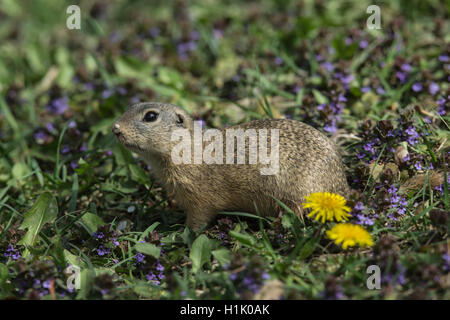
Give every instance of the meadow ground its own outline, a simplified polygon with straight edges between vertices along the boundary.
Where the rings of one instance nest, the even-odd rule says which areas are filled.
[[[39,299],[185,299],[414,299],[449,299],[448,187],[450,78],[449,7],[446,1],[385,1],[378,3],[381,9],[381,29],[369,30],[366,25],[368,1],[191,1],[105,1],[80,1],[82,30],[69,30],[66,25],[68,1],[26,1],[2,0],[0,8],[0,298]],[[116,143],[111,131],[112,122],[131,104],[141,101],[163,101],[180,105],[208,127],[219,127],[252,119],[286,117],[306,122],[328,135],[340,145],[353,191],[346,204],[352,209],[349,223],[358,224],[370,233],[374,246],[344,248],[330,240],[325,232],[335,224],[297,218],[287,207],[280,218],[260,219],[241,213],[219,215],[216,223],[196,234],[184,226],[184,214],[148,176],[152,169]],[[381,289],[370,290],[367,286],[369,265],[381,267]],[[67,288],[68,265],[80,267],[80,290]]]

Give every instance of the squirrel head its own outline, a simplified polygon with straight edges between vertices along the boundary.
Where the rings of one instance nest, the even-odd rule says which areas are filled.
[[[141,103],[133,105],[113,124],[112,130],[119,142],[132,151],[144,156],[148,156],[169,155],[175,142],[171,141],[172,133],[178,129],[187,129],[192,132],[193,124],[193,119],[182,109],[174,105],[163,103],[149,102],[147,103]]]

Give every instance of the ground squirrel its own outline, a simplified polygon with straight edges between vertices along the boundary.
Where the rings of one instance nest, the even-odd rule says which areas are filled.
[[[217,212],[226,211],[248,212],[265,216],[277,216],[281,209],[273,197],[281,201],[297,214],[301,214],[304,197],[314,192],[331,192],[347,196],[349,191],[340,155],[334,143],[319,131],[306,124],[293,120],[279,119],[256,120],[216,131],[223,136],[223,149],[212,149],[211,156],[223,157],[223,164],[204,160],[199,164],[195,162],[195,144],[178,155],[186,155],[192,162],[175,163],[172,151],[181,142],[172,138],[175,130],[187,132],[193,139],[196,122],[181,108],[170,104],[149,102],[132,105],[114,124],[112,129],[117,138],[124,146],[141,156],[152,168],[156,180],[164,186],[170,197],[174,198],[187,213],[186,224],[196,230],[213,219]],[[230,164],[226,162],[227,150],[225,145],[226,133],[228,129],[243,130],[253,129],[278,132],[278,136],[267,133],[267,154],[271,154],[272,149],[277,151],[278,168],[275,174],[263,174],[261,169],[269,167],[267,163],[251,162],[249,150],[250,139],[245,139],[245,162],[241,164]],[[238,140],[236,140],[232,159],[238,161]],[[206,151],[208,142],[202,141],[199,147]],[[279,144],[270,144],[276,140]],[[217,137],[209,142],[215,140],[221,140]]]

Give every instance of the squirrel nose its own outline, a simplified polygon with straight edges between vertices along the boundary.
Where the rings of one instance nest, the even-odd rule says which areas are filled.
[[[113,126],[112,131],[115,135],[119,135],[121,133],[120,129],[120,125],[116,123]]]

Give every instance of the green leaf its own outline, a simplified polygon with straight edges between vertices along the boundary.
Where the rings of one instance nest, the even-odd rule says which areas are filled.
[[[291,229],[291,230],[298,240],[302,239],[303,235],[302,229],[302,225],[300,220],[299,217],[292,212],[286,212],[282,217],[282,223],[283,227],[287,229]]]
[[[155,293],[155,286],[145,282],[141,281],[134,285],[133,287],[133,291],[140,296],[146,298],[150,298],[154,297]]]
[[[213,258],[214,257],[220,264],[220,265],[224,266],[230,263],[230,252],[228,249],[222,248],[212,251]]]
[[[271,221],[263,217],[253,214],[242,212],[218,212],[218,214],[223,215],[232,215],[245,217],[256,218],[254,219],[264,220],[268,222],[270,222]]]
[[[76,266],[82,268],[84,268],[86,264],[82,261],[80,257],[73,254],[69,251],[66,249],[64,249],[63,254],[66,261],[68,265]]]
[[[115,144],[114,148],[113,149],[113,155],[114,153],[116,163],[120,166],[122,165],[126,165],[133,162],[133,158],[130,152],[126,148],[119,144]]]
[[[0,286],[4,286],[3,285],[9,277],[10,274],[8,269],[6,265],[0,263]]]
[[[248,245],[253,247],[255,245],[256,241],[257,240],[253,237],[247,234],[243,234],[232,230],[229,232],[230,236],[244,244]]]
[[[140,183],[145,185],[148,186],[151,184],[148,173],[140,167],[134,164],[129,164],[129,167],[132,177],[133,180]]]
[[[96,274],[95,275],[95,270],[91,268],[85,268],[81,270],[80,275],[80,289],[77,295],[77,299],[86,299],[88,296],[93,286]]]
[[[319,104],[324,104],[328,103],[328,101],[327,97],[323,95],[323,94],[318,91],[314,89],[312,92],[313,92],[314,97]]]
[[[148,234],[153,232],[160,223],[161,222],[156,222],[154,223],[150,226],[143,232],[142,233],[139,239],[139,241],[143,240]]]
[[[194,240],[195,235],[193,231],[191,231],[191,229],[187,227],[186,226],[182,234],[180,235],[183,240],[183,241],[187,246],[191,247]]]
[[[193,243],[190,253],[190,258],[192,262],[192,269],[194,273],[201,269],[204,264],[210,260],[211,254],[211,244],[209,240],[206,235],[200,235]]]
[[[29,169],[27,165],[21,162],[18,162],[14,164],[12,170],[13,177],[16,179],[20,179],[29,173]]]
[[[91,235],[92,235],[92,233],[96,232],[99,226],[103,225],[106,223],[97,215],[92,213],[86,212],[81,219],[85,226],[88,230]]]
[[[137,243],[134,247],[136,251],[140,252],[147,255],[152,256],[157,259],[160,257],[160,253],[161,249],[158,247],[150,243]]]
[[[19,242],[19,244],[27,246],[31,246],[35,244],[38,238],[38,235],[40,231],[45,224],[54,222],[56,218],[58,213],[58,209],[56,200],[50,192],[45,192],[39,196],[36,202],[30,210],[24,215],[24,219],[20,227],[21,230],[28,229],[27,233],[25,235]],[[27,256],[27,251],[25,251],[24,256]]]
[[[299,254],[299,259],[302,260],[306,258],[310,255],[312,254],[316,247],[319,242],[319,240],[321,239],[313,237],[315,238],[310,239],[302,248]]]

